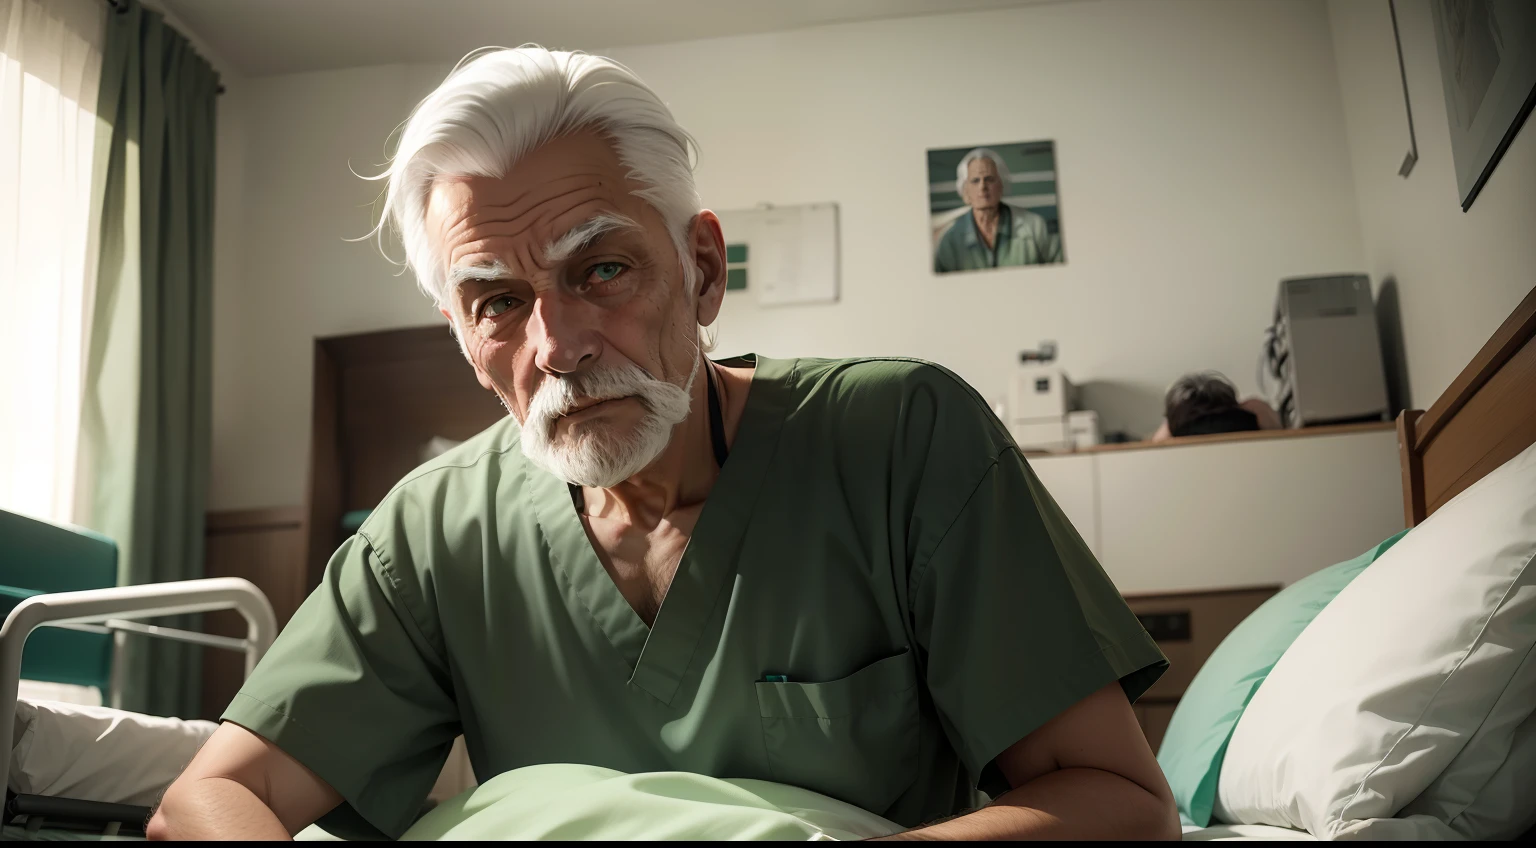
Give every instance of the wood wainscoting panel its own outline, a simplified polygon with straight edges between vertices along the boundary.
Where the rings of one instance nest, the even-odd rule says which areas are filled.
[[[289,621],[306,594],[307,537],[304,531],[304,510],[299,507],[210,512],[205,523],[205,571],[207,577],[240,577],[252,582],[266,595],[273,608],[280,630]],[[243,679],[243,656],[235,652],[205,647],[203,651],[202,718],[216,720],[237,693]],[[238,638],[246,636],[246,625],[237,612],[227,610],[205,614],[203,628],[208,633]]]
[[[1123,597],[1169,661],[1169,668],[1134,705],[1135,715],[1154,753],[1158,750],[1177,705],[1196,674],[1217,647],[1237,625],[1280,590],[1278,584],[1166,593],[1127,594]]]
[[[1167,626],[1172,622],[1169,634],[1154,626],[1148,627],[1170,664],[1169,668],[1143,696],[1144,703],[1176,703],[1205,661],[1233,629],[1281,588],[1277,585],[1260,586],[1187,592],[1125,595],[1125,599],[1133,612],[1147,624]],[[1176,628],[1183,632],[1172,633]]]
[[[1137,712],[1139,721],[1153,753],[1157,753],[1173,714],[1176,709],[1176,702],[1158,702],[1138,705]]]

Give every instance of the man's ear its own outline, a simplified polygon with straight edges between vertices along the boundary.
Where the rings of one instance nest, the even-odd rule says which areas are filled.
[[[699,325],[706,326],[713,324],[719,313],[725,291],[727,276],[725,245],[720,221],[713,211],[701,210],[692,221],[688,245],[692,254],[692,260],[701,277],[695,282],[697,299],[696,320]]]
[[[461,348],[461,352],[472,367],[479,383],[485,390],[494,392],[494,387],[486,374],[469,354],[466,345],[458,327],[451,314],[446,308],[440,307],[439,311],[448,322],[449,330]]]

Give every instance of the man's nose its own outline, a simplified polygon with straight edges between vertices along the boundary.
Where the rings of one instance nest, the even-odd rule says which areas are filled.
[[[589,319],[587,304],[562,292],[550,292],[536,297],[528,328],[528,340],[536,349],[536,366],[545,373],[558,374],[573,373],[596,358],[601,352],[600,335]]]

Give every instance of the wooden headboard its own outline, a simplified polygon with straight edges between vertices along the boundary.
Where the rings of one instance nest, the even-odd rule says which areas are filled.
[[[1428,411],[1406,410],[1397,419],[1406,524],[1414,527],[1443,504],[1536,441],[1536,289],[1532,290]]]
[[[372,509],[398,481],[422,462],[421,449],[435,436],[464,441],[506,415],[495,395],[481,387],[444,322],[433,326],[389,330],[315,340],[309,496],[306,509],[307,589],[316,586],[328,560],[345,538],[340,519],[348,511]]]

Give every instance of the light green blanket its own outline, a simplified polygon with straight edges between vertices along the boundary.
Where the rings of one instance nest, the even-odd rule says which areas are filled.
[[[523,768],[500,775],[437,806],[404,834],[404,840],[848,840],[891,834],[902,827],[849,804],[804,789],[758,780],[719,779],[682,772],[629,774],[587,765],[550,764]],[[311,829],[298,838],[325,838]]]

